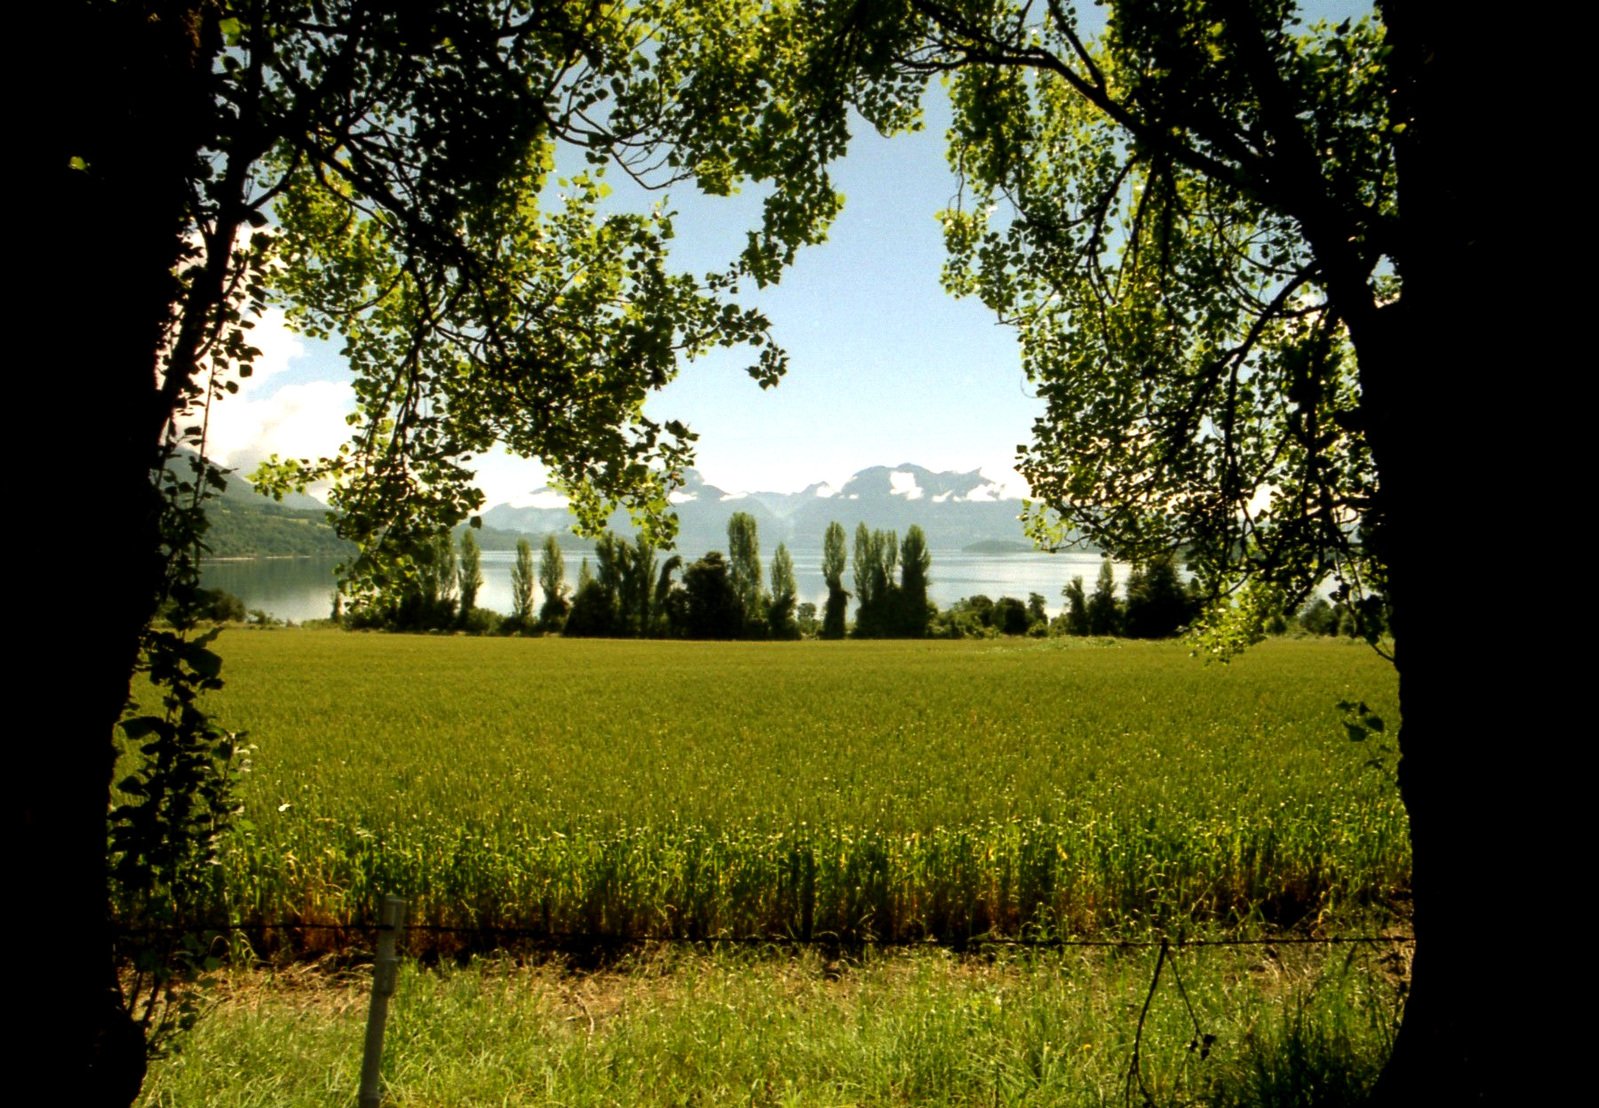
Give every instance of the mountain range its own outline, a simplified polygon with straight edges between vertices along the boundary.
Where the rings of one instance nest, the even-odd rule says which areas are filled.
[[[725,550],[728,520],[734,512],[745,511],[755,517],[764,551],[782,542],[794,549],[819,548],[829,522],[840,522],[852,538],[857,523],[904,534],[912,524],[921,526],[931,548],[947,550],[974,547],[990,552],[1032,549],[1018,523],[1023,501],[978,471],[938,472],[910,464],[862,469],[838,487],[820,481],[798,492],[732,493],[706,482],[696,470],[687,470],[684,484],[670,496],[679,520],[677,549],[691,560],[710,549]],[[334,535],[323,504],[309,496],[294,496],[279,504],[256,495],[241,475],[231,474],[226,492],[207,509],[211,522],[207,541],[216,557],[347,555],[354,548]],[[488,550],[510,550],[521,535],[537,539],[554,532],[566,545],[576,521],[559,492],[544,487],[517,501],[494,505],[483,512],[479,543]],[[630,537],[636,532],[624,512],[616,512],[608,522],[613,532]]]
[[[678,550],[692,558],[709,549],[725,549],[727,523],[733,512],[744,511],[756,518],[763,550],[783,541],[791,547],[819,545],[829,522],[839,521],[851,535],[859,521],[874,529],[891,529],[903,535],[913,523],[922,527],[930,547],[942,549],[960,548],[973,544],[1026,543],[1018,520],[1023,502],[977,470],[965,472],[936,472],[908,463],[893,467],[877,466],[859,471],[839,487],[821,481],[795,493],[763,492],[731,493],[709,484],[693,469],[686,471],[684,484],[670,496],[679,520]],[[545,488],[517,501],[492,506],[481,515],[486,528],[535,535],[549,533],[568,534],[575,520],[556,491]],[[635,533],[624,513],[617,512],[608,523],[621,536]]]

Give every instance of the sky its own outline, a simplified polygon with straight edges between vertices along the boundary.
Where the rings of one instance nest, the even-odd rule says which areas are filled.
[[[981,470],[1020,493],[1026,488],[1012,468],[1017,444],[1025,441],[1040,407],[1023,378],[1014,334],[976,301],[956,301],[938,286],[944,247],[935,214],[950,205],[957,188],[942,151],[948,105],[935,92],[926,130],[888,140],[863,124],[846,158],[835,166],[836,186],[847,200],[827,242],[805,249],[777,287],[743,293],[739,302],[764,309],[790,358],[789,372],[778,388],[763,390],[744,372],[748,351],[719,351],[681,365],[679,377],[646,404],[652,419],[680,418],[699,434],[696,467],[709,482],[731,491],[796,491],[818,480],[840,484],[860,468],[910,462],[935,470]],[[338,347],[293,334],[275,309],[256,324],[251,340],[262,352],[251,377],[213,410],[209,448],[221,463],[247,469],[273,452],[296,457],[329,454],[342,442],[354,397]],[[758,220],[758,193],[723,200],[681,184],[666,196],[676,212],[673,264],[692,273],[725,268]],[[521,498],[544,483],[543,467],[503,456],[486,459],[478,474],[489,504]],[[629,190],[614,171],[608,176],[622,205],[629,202]]]
[[[652,419],[681,419],[699,434],[696,467],[707,481],[732,492],[795,491],[820,480],[837,485],[867,466],[912,463],[935,470],[980,470],[1018,496],[1027,490],[1012,466],[1043,407],[1025,380],[1014,335],[978,302],[951,298],[938,285],[944,249],[936,212],[950,206],[958,187],[943,155],[948,103],[935,85],[924,104],[926,124],[922,132],[885,139],[863,124],[834,173],[846,204],[825,243],[805,249],[778,287],[743,294],[739,302],[764,309],[790,358],[789,374],[777,388],[764,391],[744,373],[739,351],[719,351],[681,366],[679,377],[646,404]],[[209,448],[219,462],[246,470],[273,452],[295,457],[330,454],[342,443],[353,401],[348,372],[335,346],[296,336],[273,311],[254,329],[253,342],[262,352],[253,376],[213,411]],[[675,218],[674,265],[695,274],[725,268],[758,218],[758,194],[716,199],[683,184],[667,195]],[[546,482],[542,466],[501,455],[484,459],[478,476],[489,505],[522,499]],[[659,200],[632,190],[614,170],[609,176],[619,204]],[[1313,7],[1336,19],[1365,5],[1336,0]]]

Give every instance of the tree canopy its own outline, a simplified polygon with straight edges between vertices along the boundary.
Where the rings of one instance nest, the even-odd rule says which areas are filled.
[[[1454,587],[1438,571],[1477,490],[1436,476],[1474,410],[1452,375],[1488,357],[1467,324],[1494,316],[1482,218],[1496,196],[1475,120],[1492,116],[1463,21],[1399,0],[1379,4],[1377,20],[1307,30],[1288,0],[1142,0],[1109,6],[1104,36],[1086,38],[1071,7],[973,0],[548,4],[493,0],[437,7],[358,0],[48,4],[34,35],[59,79],[28,132],[28,211],[50,230],[38,316],[97,377],[82,399],[82,430],[104,448],[113,529],[129,546],[110,589],[110,630],[83,649],[91,688],[61,723],[97,746],[27,751],[27,826],[62,852],[23,877],[67,917],[104,920],[105,809],[115,752],[106,737],[119,715],[184,519],[152,475],[186,432],[203,449],[203,405],[249,365],[249,317],[272,296],[284,297],[298,326],[344,339],[360,398],[351,446],[334,461],[281,466],[279,479],[335,478],[348,529],[382,557],[362,564],[376,576],[476,509],[467,460],[497,440],[546,460],[596,524],[611,500],[658,518],[692,441],[687,427],[645,419],[642,398],[671,377],[679,354],[749,342],[755,378],[770,384],[784,368],[761,316],[730,301],[741,281],[772,282],[801,246],[819,240],[840,204],[827,171],[861,120],[890,132],[912,126],[927,82],[947,76],[956,113],[951,152],[964,192],[945,220],[951,290],[980,297],[1020,330],[1027,370],[1049,405],[1022,466],[1043,506],[1110,550],[1143,559],[1185,543],[1214,596],[1252,580],[1221,630],[1246,637],[1264,600],[1303,591],[1325,572],[1390,604],[1404,715],[1400,776],[1415,845],[1416,978],[1392,1073],[1443,1073],[1462,1095],[1482,1090],[1491,1048],[1475,1030],[1474,951],[1463,939],[1488,776],[1459,753],[1451,689],[1466,633],[1428,604]],[[771,182],[761,225],[726,271],[697,279],[668,271],[669,214],[603,215],[594,172],[552,181],[556,141],[657,183],[688,174],[715,193],[751,178]],[[92,957],[41,991],[63,998],[58,1032],[109,1100],[129,1078],[111,961]]]
[[[692,174],[721,191],[730,175],[773,166],[750,149],[722,158],[679,147],[705,106],[680,100],[679,81],[658,71],[677,40],[707,40],[731,29],[713,3],[550,4],[492,0],[438,6],[355,0],[80,0],[26,13],[52,83],[29,121],[24,156],[30,217],[50,234],[28,316],[71,347],[68,358],[90,384],[75,396],[78,431],[102,453],[110,529],[125,546],[107,582],[107,629],[81,650],[89,692],[68,707],[60,728],[83,742],[30,748],[22,772],[43,784],[27,801],[23,822],[60,853],[33,863],[24,878],[67,917],[87,921],[89,950],[39,993],[61,998],[55,1033],[88,1097],[124,1103],[137,1092],[145,1044],[119,993],[106,908],[106,810],[117,753],[110,733],[123,713],[157,605],[177,587],[191,591],[203,500],[215,474],[166,481],[165,460],[180,442],[204,455],[207,406],[251,371],[250,323],[270,300],[284,304],[298,328],[342,339],[359,399],[350,445],[333,460],[287,460],[268,474],[280,485],[331,479],[343,529],[364,547],[353,575],[372,596],[415,583],[434,537],[477,509],[468,462],[497,441],[542,460],[596,524],[613,501],[637,509],[647,526],[668,530],[665,494],[689,457],[691,431],[643,415],[643,397],[672,378],[680,358],[717,345],[749,344],[751,375],[770,385],[785,367],[762,316],[732,301],[741,280],[770,281],[799,244],[816,240],[837,202],[828,189],[774,222],[726,271],[698,277],[669,271],[670,213],[603,214],[602,162],[660,185]],[[217,657],[199,645],[174,667],[193,683],[214,682]],[[567,142],[592,168],[556,178],[555,143]],[[35,411],[54,405],[37,374]],[[225,734],[205,740],[220,759],[232,742]]]
[[[1502,212],[1507,160],[1485,157],[1478,120],[1499,117],[1465,21],[1432,6],[1382,0],[1367,19],[1307,26],[1293,0],[1141,0],[1105,5],[1103,34],[1090,35],[1074,5],[980,0],[835,1],[816,5],[764,4],[751,50],[730,64],[713,45],[670,51],[670,64],[709,94],[752,85],[781,110],[805,114],[801,133],[820,163],[838,154],[858,117],[887,130],[908,125],[928,81],[945,79],[955,108],[949,157],[962,182],[955,206],[944,214],[950,291],[979,297],[1019,330],[1026,370],[1048,405],[1021,462],[1039,504],[1033,529],[1048,542],[1074,531],[1117,556],[1144,563],[1182,546],[1213,600],[1207,640],[1225,655],[1256,636],[1265,619],[1330,575],[1357,609],[1386,605],[1402,696],[1400,783],[1412,826],[1417,962],[1403,1028],[1380,1093],[1395,1104],[1440,1091],[1425,1081],[1442,1075],[1455,1099],[1481,1095],[1503,1061],[1472,1029],[1488,1003],[1471,985],[1472,860],[1490,849],[1476,812],[1499,785],[1460,744],[1492,731],[1482,716],[1457,709],[1450,684],[1472,633],[1447,600],[1465,584],[1449,571],[1460,526],[1474,516],[1482,472],[1439,474],[1438,459],[1463,457],[1462,430],[1481,420],[1461,367],[1489,372],[1508,345],[1490,321],[1505,290],[1484,213]],[[762,142],[765,132],[731,111],[708,131],[716,150]],[[1529,447],[1520,409],[1501,427]],[[778,181],[781,195],[806,195],[792,178]]]

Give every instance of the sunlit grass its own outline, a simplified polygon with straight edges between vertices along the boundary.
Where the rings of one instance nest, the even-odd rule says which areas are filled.
[[[228,685],[213,707],[257,747],[241,789],[247,821],[227,844],[217,913],[248,921],[368,921],[385,891],[408,897],[414,921],[618,935],[780,935],[907,940],[978,935],[1146,933],[1151,929],[1323,926],[1390,904],[1408,885],[1407,828],[1390,772],[1366,765],[1375,751],[1347,740],[1336,703],[1360,699],[1395,721],[1393,671],[1364,647],[1338,642],[1269,642],[1227,666],[1201,664],[1175,643],[947,642],[727,644],[477,639],[288,632],[229,632],[221,641]],[[255,937],[314,948],[335,941],[321,932]],[[426,942],[489,948],[500,940],[434,937]]]
[[[446,971],[403,970],[392,1007],[383,1068],[392,1105],[1098,1105],[1126,1103],[1128,1062],[1155,961],[1154,951],[1081,951],[974,959],[938,950],[837,961],[816,953],[694,952],[652,949],[606,971],[574,974],[552,965],[524,968],[493,959]],[[1390,1049],[1403,967],[1398,948],[1309,949],[1194,949],[1178,955],[1192,1017],[1168,968],[1150,1006],[1141,1053],[1143,1082],[1157,1103],[1336,1105],[1359,1103]],[[350,1102],[357,1083],[367,975],[298,972],[278,977],[241,973],[227,976],[181,1054],[155,1065],[146,1086],[145,1105],[316,1106]],[[1216,1037],[1207,1057],[1187,1048],[1195,1036],[1198,1031]]]

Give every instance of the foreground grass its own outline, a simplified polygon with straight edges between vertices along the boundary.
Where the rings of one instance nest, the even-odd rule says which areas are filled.
[[[408,896],[417,923],[530,928],[547,933],[697,937],[787,935],[896,940],[999,934],[1141,934],[1180,927],[1316,927],[1393,905],[1409,883],[1407,827],[1390,772],[1367,765],[1375,751],[1347,741],[1336,703],[1361,700],[1395,720],[1393,671],[1364,647],[1334,642],[1270,642],[1227,666],[1201,664],[1173,643],[955,642],[736,644],[467,639],[284,631],[225,635],[228,687],[213,705],[226,724],[248,728],[257,752],[242,788],[246,819],[226,845],[214,912],[218,918],[334,924],[369,921],[383,892]],[[256,932],[257,949],[339,947],[347,938],[326,932]],[[438,935],[437,949],[498,944]]]
[[[481,961],[467,969],[403,972],[391,1013],[385,1073],[394,1105],[1100,1105],[1125,1103],[1130,1052],[1157,952],[1102,950],[964,957],[936,949],[835,961],[813,953],[696,952],[657,949],[599,973]],[[1188,1048],[1196,1029],[1168,968],[1153,998],[1143,1038],[1141,1075],[1157,1102],[1223,1105],[1337,1105],[1358,1103],[1388,1055],[1404,967],[1403,948],[1191,948],[1176,960],[1202,1032],[1216,1036],[1207,1058]],[[155,1064],[145,1089],[144,1105],[322,1105],[352,1101],[358,1077],[367,983],[364,973],[332,978],[304,970],[277,976],[239,972],[227,977],[181,1053]]]

